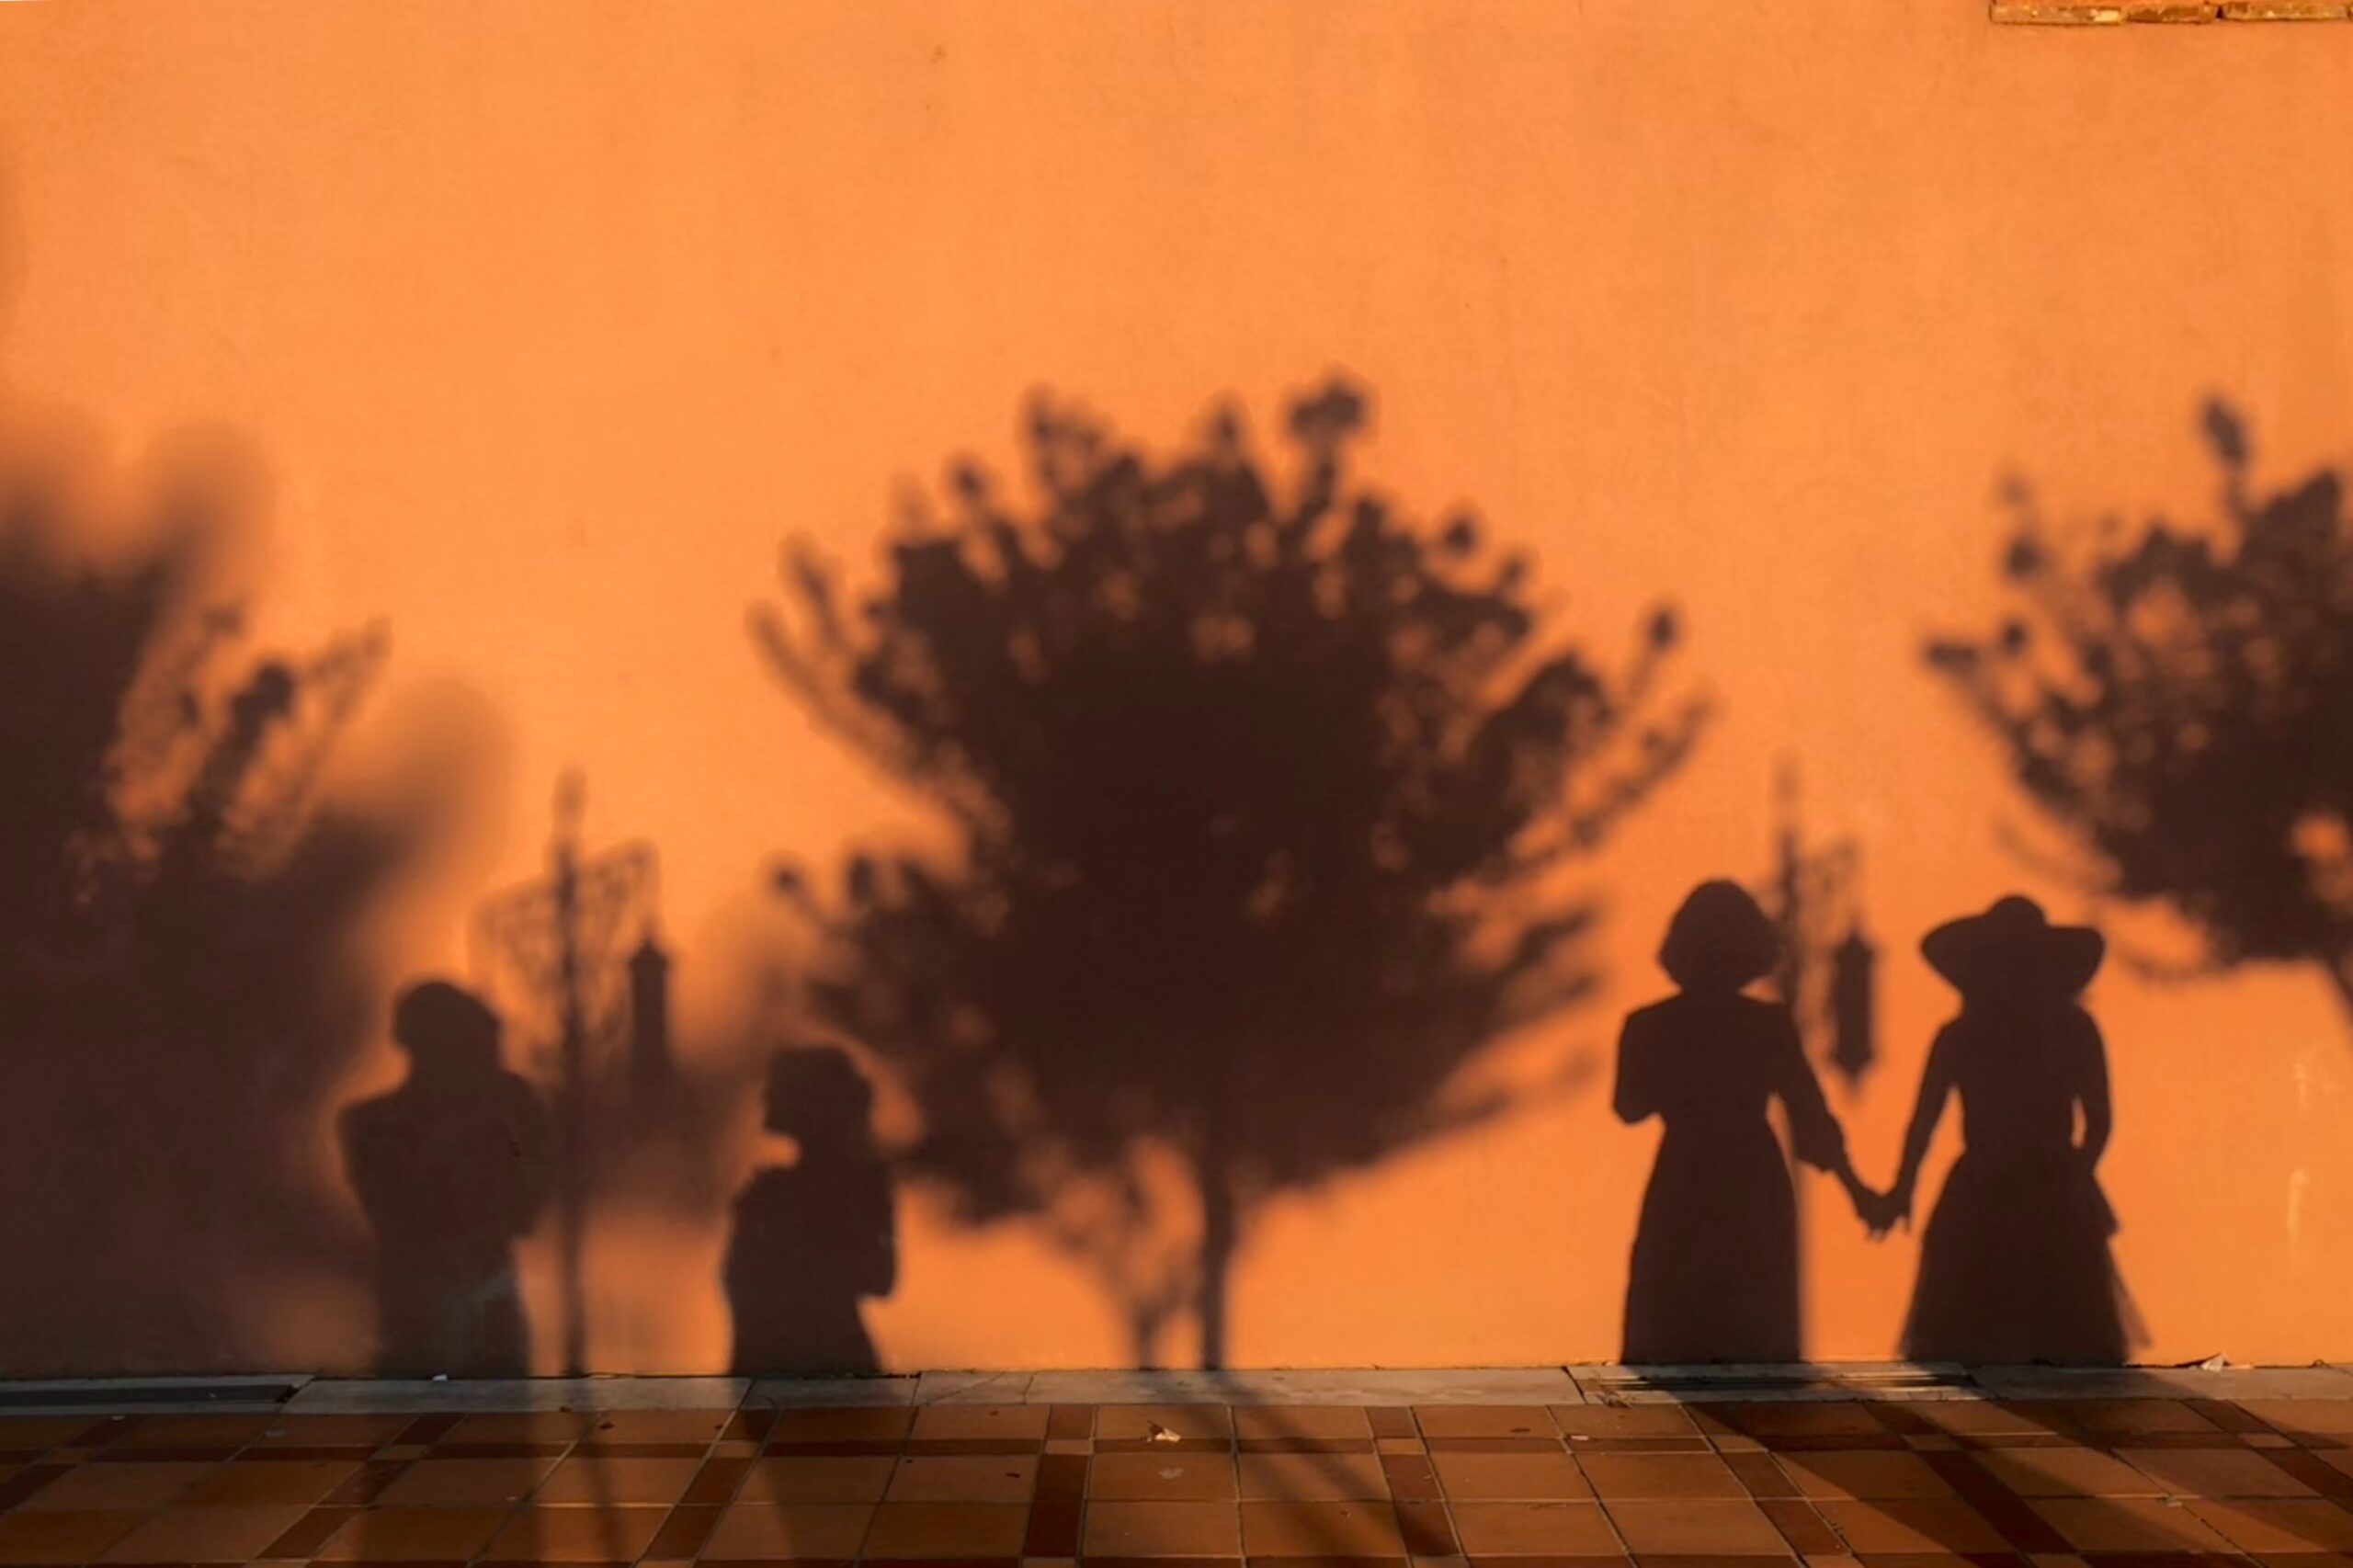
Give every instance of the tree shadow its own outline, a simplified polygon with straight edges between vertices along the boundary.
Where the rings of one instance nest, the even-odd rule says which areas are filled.
[[[138,472],[118,472],[82,426],[14,403],[0,410],[0,1346],[18,1372],[252,1368],[278,1355],[273,1291],[291,1278],[364,1277],[365,1258],[322,1137],[332,1099],[374,1035],[384,922],[471,805],[469,763],[488,733],[480,710],[446,690],[416,703],[396,744],[366,751],[347,744],[386,655],[383,631],[371,628],[293,656],[253,652],[239,551],[267,504],[267,474],[244,442],[217,431],[189,431],[160,443]]]
[[[2005,490],[2016,523],[2001,562],[2016,611],[1990,634],[1936,639],[1926,655],[1999,742],[2023,790],[2080,854],[2070,873],[2103,897],[2169,908],[2197,932],[2201,949],[2190,964],[2143,966],[2187,977],[2262,960],[2317,964],[2353,1012],[2353,715],[2343,697],[2353,674],[2353,541],[2340,474],[2327,468],[2268,494],[2249,488],[2250,445],[2240,415],[2217,401],[2203,410],[2203,432],[2222,471],[2219,517],[2187,527],[2159,517],[2131,528],[2111,516],[2087,527],[2053,524],[2023,482]]]
[[[967,1221],[1033,1218],[1099,1274],[1128,1316],[1137,1364],[1154,1365],[1162,1328],[1191,1306],[1207,1366],[1227,1354],[1226,1274],[1256,1207],[1499,1114],[1512,1096],[1471,1072],[1502,1039],[1586,997],[1595,980],[1582,945],[1597,913],[1562,877],[1683,761],[1702,722],[1702,704],[1661,690],[1677,622],[1658,610],[1624,670],[1610,674],[1562,638],[1523,555],[1497,550],[1467,515],[1425,531],[1344,472],[1367,404],[1338,381],[1293,404],[1285,428],[1297,471],[1284,485],[1226,411],[1176,457],[1155,460],[1077,414],[1040,400],[1027,427],[1036,501],[1021,508],[969,463],[955,467],[946,518],[909,501],[881,587],[857,606],[804,549],[787,551],[788,608],[757,615],[755,630],[801,703],[867,757],[938,804],[959,834],[956,856],[851,855],[831,892],[790,868],[779,881],[824,937],[811,995],[821,1021],[876,1056],[906,1083],[925,1122],[908,1164],[951,1195]],[[1189,1262],[1165,1256],[1170,1234],[1191,1237]]]

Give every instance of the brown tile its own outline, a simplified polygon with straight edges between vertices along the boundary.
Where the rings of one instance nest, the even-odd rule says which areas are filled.
[[[1804,1496],[1814,1498],[1874,1498],[1953,1495],[1952,1489],[1915,1453],[1904,1450],[1858,1450],[1782,1453],[1779,1461]]]
[[[766,1441],[774,1428],[779,1412],[772,1409],[738,1409],[732,1415],[728,1425],[722,1434],[722,1441],[761,1443]]]
[[[259,1556],[303,1517],[309,1509],[300,1506],[173,1508],[156,1515],[111,1547],[100,1561],[114,1562],[159,1563],[242,1563]]]
[[[864,1547],[867,1558],[1015,1557],[1020,1552],[1028,1511],[1027,1505],[971,1502],[885,1502],[878,1507]],[[1022,1407],[1043,1413],[1045,1406]]]
[[[1809,1557],[1844,1553],[1847,1546],[1812,1503],[1798,1498],[1769,1498],[1759,1500],[1758,1506],[1795,1551]]]
[[[1154,1501],[1228,1501],[1237,1496],[1234,1459],[1223,1452],[1103,1453],[1093,1458],[1086,1483],[1087,1496],[1108,1500]]]
[[[0,1450],[19,1451],[42,1451],[71,1444],[93,1424],[87,1416],[46,1417],[0,1416]]]
[[[1392,1505],[1404,1546],[1410,1556],[1426,1566],[1434,1558],[1455,1558],[1459,1561],[1461,1548],[1450,1520],[1447,1505],[1435,1502],[1406,1502]]]
[[[2010,1543],[1985,1517],[1959,1498],[1925,1497],[1859,1500],[1821,1500],[1814,1506],[1858,1554],[1929,1553],[1949,1555],[2009,1552]]]
[[[1384,1454],[1380,1456],[1381,1468],[1392,1498],[1399,1501],[1440,1499],[1442,1495],[1430,1456],[1424,1454],[1398,1455]]]
[[[977,1438],[1044,1440],[1051,1407],[1044,1405],[935,1404],[915,1410],[912,1436],[918,1439],[958,1439]],[[1098,1414],[1098,1436],[1100,1422],[1109,1414],[1108,1410]]]
[[[1789,1555],[1790,1549],[1778,1530],[1754,1502],[1677,1497],[1669,1499],[1608,1499],[1607,1512],[1631,1551],[1640,1556],[1668,1555]]]
[[[1033,1503],[1029,1513],[1022,1551],[1025,1560],[1045,1557],[1075,1558],[1080,1547],[1081,1506],[1078,1502],[1041,1501]]]
[[[147,1463],[85,1464],[68,1470],[19,1506],[19,1511],[118,1509],[145,1511],[178,1503],[218,1466],[199,1463],[162,1462]]]
[[[1399,1557],[1404,1554],[1403,1541],[1392,1508],[1386,1502],[1248,1501],[1242,1505],[1243,1545],[1248,1556],[1297,1556],[1327,1557],[1359,1556]]]
[[[1703,1422],[1713,1420],[1734,1431],[1758,1437],[1792,1436],[1884,1437],[1891,1430],[1878,1416],[1874,1405],[1861,1402],[1825,1401],[1822,1402],[1768,1402],[1701,1405],[1696,1408]]]
[[[2188,1504],[2187,1508],[2236,1548],[2246,1551],[2271,1554],[2318,1552],[2353,1553],[2353,1513],[2324,1499],[2308,1498],[2286,1500],[2200,1500]]]
[[[1482,1454],[1449,1453],[1434,1456],[1433,1463],[1446,1495],[1453,1500],[1477,1499],[1548,1501],[1593,1498],[1594,1492],[1574,1460],[1563,1452],[1538,1454]]]
[[[1548,1409],[1540,1405],[1424,1405],[1415,1407],[1415,1415],[1425,1437],[1557,1437],[1558,1430]]]
[[[1082,1439],[1093,1437],[1097,1407],[1084,1404],[1056,1404],[1051,1406],[1046,1435],[1049,1439]]]
[[[1240,1456],[1237,1467],[1241,1496],[1258,1501],[1338,1501],[1385,1499],[1392,1494],[1382,1456],[1372,1454],[1336,1453],[1250,1453]]]
[[[412,1418],[401,1433],[399,1440],[404,1443],[429,1446],[439,1441],[458,1426],[465,1418],[462,1415],[446,1413],[422,1415]]]
[[[258,1438],[274,1419],[263,1415],[149,1415],[133,1418],[129,1430],[115,1440],[117,1445],[129,1449],[239,1449]]]
[[[720,1508],[685,1506],[671,1509],[645,1553],[646,1561],[686,1562],[699,1556],[722,1512]]]
[[[678,1502],[703,1465],[698,1459],[574,1457],[560,1461],[536,1494],[535,1501],[543,1505],[596,1505],[600,1506],[658,1505],[665,1507]]]
[[[2068,1402],[2065,1415],[2077,1426],[2096,1434],[2117,1437],[2165,1433],[2211,1432],[2219,1429],[2182,1401],[2163,1399],[2119,1399]]]
[[[1797,1483],[1770,1453],[1758,1451],[1728,1453],[1722,1456],[1724,1462],[1750,1495],[1758,1499],[1796,1497],[1801,1494]]]
[[[1036,1496],[1039,1501],[1078,1503],[1086,1495],[1090,1460],[1083,1456],[1049,1453],[1040,1459]]]
[[[1973,1455],[1973,1463],[2015,1493],[2026,1497],[2080,1496],[2143,1496],[2158,1494],[2163,1488],[2143,1471],[2103,1450],[2070,1445],[2065,1447],[1989,1450]]]
[[[2162,1484],[2173,1495],[2215,1498],[2240,1497],[2310,1497],[2314,1490],[2258,1452],[2244,1449],[2141,1449],[2120,1448],[2116,1454]]]
[[[593,1562],[627,1563],[635,1562],[654,1541],[670,1510],[663,1506],[621,1505],[603,1506],[530,1506],[517,1510],[495,1537],[484,1555],[493,1561],[520,1562]]]
[[[1697,1435],[1697,1430],[1683,1407],[1670,1404],[1615,1406],[1592,1404],[1550,1406],[1550,1411],[1561,1431],[1574,1437],[1686,1437]]]
[[[2241,1400],[2236,1403],[2243,1411],[2279,1431],[2296,1435],[2353,1437],[2353,1399],[2292,1399],[2285,1400]]]
[[[2353,1449],[2295,1449],[2269,1451],[2266,1457],[2322,1494],[2341,1498],[2353,1498]]]
[[[1233,1437],[1233,1423],[1227,1407],[1217,1405],[1149,1405],[1121,1404],[1098,1406],[1094,1435],[1099,1440],[1150,1440],[1168,1437],[1225,1441]]]
[[[735,1498],[759,1461],[714,1459],[705,1462],[690,1483],[680,1502],[695,1506],[723,1506]]]
[[[316,1505],[359,1471],[358,1460],[239,1460],[219,1466],[201,1478],[183,1494],[184,1504],[196,1506],[227,1506]]]
[[[1035,1490],[1038,1459],[1033,1455],[982,1457],[909,1457],[899,1460],[885,1497],[892,1502],[961,1502],[1028,1503]]]
[[[1376,1437],[1413,1437],[1421,1435],[1415,1422],[1413,1411],[1407,1407],[1373,1406],[1365,1408],[1366,1417]]]
[[[693,1444],[706,1446],[721,1437],[731,1422],[732,1412],[722,1411],[650,1410],[606,1412],[594,1418],[585,1439],[597,1442]]]
[[[35,1464],[14,1471],[6,1482],[0,1482],[0,1511],[11,1509],[31,1497],[69,1471],[70,1466],[59,1464]]]
[[[1567,1556],[1614,1557],[1623,1555],[1618,1536],[1597,1504],[1564,1501],[1483,1501],[1455,1503],[1450,1513],[1463,1551],[1471,1556],[1550,1554]]]
[[[764,1440],[773,1443],[873,1442],[898,1443],[906,1438],[916,1413],[910,1407],[899,1406],[787,1409],[777,1411]]]
[[[2063,1430],[2063,1425],[2040,1408],[2004,1402],[1958,1400],[1921,1402],[1918,1412],[1931,1424],[1948,1433],[1973,1437],[2050,1435]]]
[[[771,1561],[797,1558],[847,1559],[856,1557],[869,1530],[875,1508],[868,1505],[827,1504],[790,1505],[740,1504],[726,1509],[699,1554],[704,1560]]]
[[[898,1462],[888,1456],[808,1457],[767,1458],[753,1463],[738,1494],[744,1503],[877,1503],[885,1494]]]
[[[587,1437],[598,1417],[591,1413],[543,1411],[466,1415],[438,1440],[443,1444],[474,1445],[563,1444]]]
[[[381,1495],[379,1501],[391,1505],[433,1506],[512,1505],[529,1495],[555,1468],[555,1460],[548,1459],[436,1459],[422,1460],[408,1467]]]
[[[0,1516],[0,1563],[73,1564],[94,1560],[141,1521],[138,1512],[110,1509],[100,1511],[64,1510],[18,1511]]]
[[[1608,1453],[1580,1454],[1578,1461],[1594,1489],[1603,1499],[1710,1498],[1745,1499],[1747,1491],[1722,1460],[1711,1454]]]
[[[467,1561],[476,1556],[508,1516],[506,1508],[384,1507],[361,1511],[316,1554],[319,1561],[358,1561],[404,1562]]]
[[[310,1560],[341,1528],[358,1515],[358,1510],[347,1507],[322,1506],[310,1509],[275,1542],[257,1556],[276,1560],[287,1559]]]
[[[2157,1498],[2052,1498],[2039,1500],[2032,1506],[2072,1548],[2083,1552],[2117,1553],[2228,1551],[2224,1540],[2187,1508]]]
[[[1324,1439],[1334,1440],[1370,1439],[1374,1436],[1366,1410],[1358,1406],[1272,1405],[1234,1407],[1232,1413],[1236,1437],[1246,1440]]]
[[[413,1419],[403,1415],[285,1415],[273,1418],[256,1440],[255,1446],[264,1449],[287,1447],[364,1447],[371,1449],[398,1439]]]
[[[1107,1501],[1090,1504],[1086,1510],[1083,1551],[1088,1561],[1104,1556],[1234,1556],[1241,1549],[1235,1506],[1224,1503]]]

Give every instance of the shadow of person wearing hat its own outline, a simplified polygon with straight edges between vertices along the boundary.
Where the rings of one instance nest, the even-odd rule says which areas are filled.
[[[1629,1015],[1620,1040],[1614,1109],[1629,1124],[1658,1115],[1665,1127],[1643,1202],[1630,1267],[1622,1356],[1632,1365],[1709,1361],[1792,1362],[1802,1359],[1796,1204],[1788,1164],[1767,1115],[1770,1100],[1781,1101],[1797,1159],[1837,1176],[1860,1216],[1874,1212],[1881,1198],[1859,1180],[1786,1006],[1743,994],[1771,971],[1779,954],[1779,934],[1752,897],[1733,882],[1714,880],[1695,889],[1674,915],[1658,958],[1679,994]]]
[[[1902,1347],[1911,1358],[1986,1363],[2121,1364],[2131,1346],[2131,1308],[2112,1260],[2109,1240],[2118,1225],[2095,1174],[2112,1128],[2104,1041],[2078,998],[2105,957],[2103,938],[2090,928],[2052,926],[2034,902],[2014,895],[1930,932],[1921,945],[1926,960],[1961,994],[1961,1011],[1938,1032],[1928,1055],[1896,1180],[1873,1221],[1874,1236],[1910,1216],[1920,1163],[1950,1096],[1960,1095],[1965,1147],[1949,1172],[1923,1234],[1919,1269]]]
[[[756,1171],[736,1198],[722,1276],[733,1324],[733,1371],[739,1376],[795,1372],[874,1373],[881,1368],[861,1317],[861,1299],[887,1296],[895,1284],[894,1210],[890,1175],[871,1133],[871,1086],[845,1052],[829,1045],[781,1049],[771,1059],[766,1091],[765,1131],[792,1140],[798,1158]]]
[[[347,1176],[378,1242],[378,1371],[520,1378],[530,1373],[529,1332],[516,1280],[514,1244],[532,1229],[550,1192],[553,1143],[547,1112],[530,1085],[500,1064],[500,1018],[475,995],[445,981],[426,981],[405,989],[392,1006],[392,1039],[410,1059],[410,1074],[390,1093],[347,1107],[338,1120]]]

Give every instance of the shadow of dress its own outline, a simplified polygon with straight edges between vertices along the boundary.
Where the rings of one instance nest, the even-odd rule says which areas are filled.
[[[2123,1364],[2130,1348],[2131,1311],[2112,1256],[2110,1239],[2119,1227],[2087,1153],[2075,1144],[2076,1104],[2104,1125],[2108,1096],[2104,1045],[2089,1014],[2070,1001],[2057,999],[2027,1007],[1967,1005],[1933,1044],[1927,1081],[1959,1092],[1966,1146],[1949,1173],[1923,1235],[1919,1270],[1902,1348],[1911,1358],[1990,1363]]]
[[[1844,1165],[1843,1136],[1807,1063],[1787,1009],[1733,991],[1686,992],[1630,1015],[1620,1040],[1615,1109],[1629,1123],[1659,1115],[1665,1128],[1644,1198],[1631,1264],[1622,1355],[1626,1363],[1790,1362],[1800,1359],[1798,1242],[1794,1191],[1783,1149],[1766,1116],[1772,1098],[1783,1104],[1797,1159],[1827,1170]]]
[[[733,1372],[739,1376],[805,1372],[872,1373],[880,1371],[878,1354],[862,1320],[860,1300],[887,1295],[896,1283],[892,1202],[889,1176],[881,1159],[861,1154],[835,1159],[804,1158],[794,1165],[766,1168],[749,1181],[735,1199],[723,1278],[734,1324]]]

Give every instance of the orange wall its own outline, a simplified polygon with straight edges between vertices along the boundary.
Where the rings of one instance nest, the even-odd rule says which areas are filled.
[[[1998,472],[2023,469],[2062,511],[2201,507],[2213,483],[2190,414],[2210,390],[2251,411],[2261,476],[2282,481],[2344,456],[2353,406],[2353,222],[2341,110],[2353,97],[2353,28],[1996,29],[1975,0],[1551,0],[1527,5],[999,0],[780,4],[49,0],[0,6],[0,125],[22,252],[1,362],[15,390],[90,409],[127,440],[190,417],[253,431],[278,480],[268,600],[288,634],[387,617],[397,679],[459,676],[488,693],[514,730],[516,786],[497,881],[531,873],[557,769],[587,769],[593,833],[657,840],[690,1011],[722,992],[696,942],[784,847],[813,858],[923,820],[797,713],[754,659],[743,625],[788,531],[863,567],[899,481],[968,449],[1007,467],[1022,393],[1062,388],[1158,444],[1232,390],[1269,426],[1282,393],[1338,365],[1380,395],[1365,472],[1428,513],[1465,498],[1535,551],[1583,633],[1606,651],[1654,596],[1677,599],[1722,716],[1697,758],[1591,869],[1609,902],[1608,993],[1526,1052],[1608,1049],[1618,1014],[1664,989],[1647,957],[1675,901],[1701,876],[1764,871],[1776,765],[1798,761],[1814,828],[1859,838],[1882,965],[1885,1065],[1841,1111],[1867,1178],[1890,1174],[1919,1061],[1951,997],[1915,955],[1920,932],[2017,885],[2071,919],[2097,913],[2012,857],[1997,829],[2029,817],[1989,744],[1919,668],[1923,633],[1990,617]],[[2111,964],[2092,994],[2109,1042],[2119,1128],[2104,1173],[2154,1360],[2353,1356],[2353,1031],[2313,972],[2156,987]],[[1627,1252],[1654,1131],[1619,1126],[1599,1087],[1267,1211],[1245,1244],[1233,1290],[1235,1365],[1535,1363],[1614,1355]],[[964,1233],[911,1194],[898,1292],[871,1314],[886,1360],[900,1367],[1118,1364],[1126,1340],[1084,1278],[1023,1230]],[[726,1354],[712,1236],[612,1224],[597,1238],[600,1368],[703,1369]],[[1809,1351],[1824,1358],[1891,1356],[1915,1244],[1865,1242],[1827,1182],[1807,1177]],[[366,1301],[330,1281],[274,1281],[283,1365],[356,1365],[367,1356]],[[460,958],[455,915],[421,942],[419,962]]]

